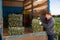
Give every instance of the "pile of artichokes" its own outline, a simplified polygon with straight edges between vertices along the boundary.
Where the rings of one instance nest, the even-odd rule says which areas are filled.
[[[42,26],[39,24],[40,20],[36,18],[35,17],[32,21],[32,25],[33,31],[34,33],[43,31],[43,26]]]
[[[8,31],[10,35],[20,35],[24,34],[24,27],[22,25],[22,15],[20,14],[10,14],[8,19],[9,27],[9,31]]]

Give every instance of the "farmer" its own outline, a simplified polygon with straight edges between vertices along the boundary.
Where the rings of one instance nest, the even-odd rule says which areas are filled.
[[[45,16],[45,17],[47,21],[45,22],[40,22],[38,23],[44,27],[46,32],[47,32],[48,38],[48,40],[54,40],[54,20],[51,14],[50,13],[46,13]]]

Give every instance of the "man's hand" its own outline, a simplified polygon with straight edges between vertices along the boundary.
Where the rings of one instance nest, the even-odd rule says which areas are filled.
[[[38,17],[38,20],[40,20],[40,17]]]
[[[42,23],[43,22],[39,22],[40,26]]]

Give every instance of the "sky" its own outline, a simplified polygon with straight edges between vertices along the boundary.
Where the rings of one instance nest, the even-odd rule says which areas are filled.
[[[60,15],[60,0],[50,0],[50,11],[52,14],[53,15]]]

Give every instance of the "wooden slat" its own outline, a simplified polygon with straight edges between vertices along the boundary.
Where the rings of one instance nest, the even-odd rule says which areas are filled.
[[[36,33],[31,33],[23,35],[19,35],[15,36],[17,35],[11,36],[1,36],[6,39],[4,40],[48,40],[48,38],[46,32],[40,32]]]
[[[33,8],[37,8],[42,6],[47,5],[47,2],[46,2],[42,4],[35,5]],[[30,8],[25,9],[28,10],[32,8]]]
[[[48,6],[46,5],[43,6],[32,9],[35,10],[40,10],[47,9]],[[31,11],[31,9],[28,10]]]
[[[37,4],[35,3],[33,7],[34,8],[42,6],[46,4],[47,6],[47,1],[46,1],[41,4]],[[31,5],[29,6],[24,8],[27,9],[29,9],[27,10],[31,9]]]
[[[34,10],[40,10],[48,8],[47,7],[47,5],[42,6],[37,8],[32,9]]]
[[[11,1],[3,1],[3,6],[8,6],[19,7],[23,7],[23,2],[19,2],[13,1],[15,2]]]
[[[24,7],[29,6],[31,3],[31,1],[27,2],[25,5],[24,3]]]
[[[25,0],[2,0],[5,1],[21,1],[21,2]]]
[[[25,7],[30,5],[31,4],[31,0],[30,0],[24,4]],[[35,0],[32,1],[34,2]]]
[[[41,2],[37,2],[39,3],[35,2],[33,3],[33,7],[38,6],[36,5],[40,4],[38,5],[46,3],[48,1],[45,1]],[[31,8],[31,3],[30,5],[25,7],[25,9],[27,9]]]
[[[31,0],[30,1],[25,3],[24,5],[25,7],[30,5],[29,4],[31,5]],[[42,2],[47,1],[48,0],[43,0]],[[33,3],[37,1],[33,0]],[[38,3],[42,3],[40,2],[38,2]]]

